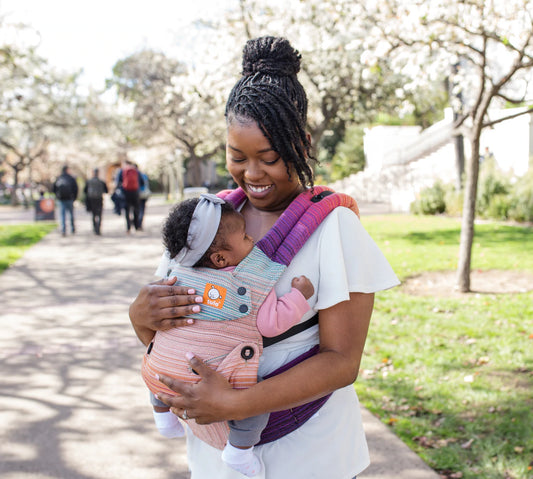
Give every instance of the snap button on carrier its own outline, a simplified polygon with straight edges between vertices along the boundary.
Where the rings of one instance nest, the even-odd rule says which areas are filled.
[[[246,346],[242,348],[241,353],[241,357],[246,360],[247,360],[251,359],[254,355],[255,354],[254,349],[250,346]]]

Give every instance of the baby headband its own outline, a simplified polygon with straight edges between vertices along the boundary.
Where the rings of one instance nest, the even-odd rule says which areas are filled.
[[[200,260],[212,243],[217,233],[221,217],[221,206],[225,201],[213,194],[202,194],[198,203],[193,213],[189,227],[186,246],[182,248],[175,258],[176,261],[183,266],[192,267]]]

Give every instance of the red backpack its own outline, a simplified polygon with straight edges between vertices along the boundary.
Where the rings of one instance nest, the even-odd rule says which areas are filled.
[[[128,167],[122,170],[122,186],[125,191],[136,191],[139,189],[139,185],[138,172],[134,167]]]

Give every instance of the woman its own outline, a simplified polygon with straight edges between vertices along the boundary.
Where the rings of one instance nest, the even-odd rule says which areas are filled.
[[[265,380],[246,390],[233,390],[225,379],[190,354],[190,365],[203,379],[196,385],[186,385],[165,377],[160,380],[182,396],[161,396],[177,415],[193,418],[200,424],[239,419],[290,408],[334,392],[315,415],[292,433],[255,449],[264,463],[267,479],[325,478],[350,479],[367,467],[369,460],[357,397],[353,387],[359,368],[373,306],[374,292],[394,286],[399,283],[387,262],[352,211],[339,207],[329,214],[294,258],[274,289],[279,296],[289,290],[292,277],[306,275],[315,286],[315,293],[309,300],[312,310],[302,317],[301,323],[319,312],[318,324],[264,349],[258,373],[263,377],[319,344],[319,353],[280,374]],[[246,43],[243,58],[243,75],[231,91],[226,107],[227,131],[227,168],[237,185],[245,191],[246,199],[241,211],[246,221],[246,232],[257,241],[263,237],[298,194],[313,185],[309,136],[306,132],[307,98],[297,76],[300,66],[300,54],[283,38],[263,37]],[[188,325],[186,316],[200,307],[201,298],[187,287],[174,285],[174,280],[164,280],[143,287],[130,309],[132,323],[140,339],[147,345],[156,330]],[[243,477],[221,464],[219,452],[188,433],[188,457],[193,479],[234,478]],[[161,264],[158,272],[166,271],[166,264]]]

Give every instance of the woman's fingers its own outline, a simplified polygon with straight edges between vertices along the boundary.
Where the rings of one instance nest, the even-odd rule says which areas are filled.
[[[176,400],[182,399],[183,396],[187,397],[190,393],[191,384],[173,378],[162,374],[157,375],[158,380],[170,389],[175,392],[181,396],[171,396],[160,392],[157,396],[164,402],[172,406],[177,407],[184,401],[174,401]]]
[[[173,396],[158,393],[158,398],[170,407],[173,413],[181,417],[186,409],[188,418],[195,419],[198,424],[207,424],[227,419],[224,410],[223,405],[219,404],[220,399],[235,392],[225,377],[212,369],[200,359],[189,353],[187,357],[191,367],[198,375],[199,379],[198,383],[188,383],[160,374],[158,380],[179,395]],[[231,399],[222,400],[223,404]]]

